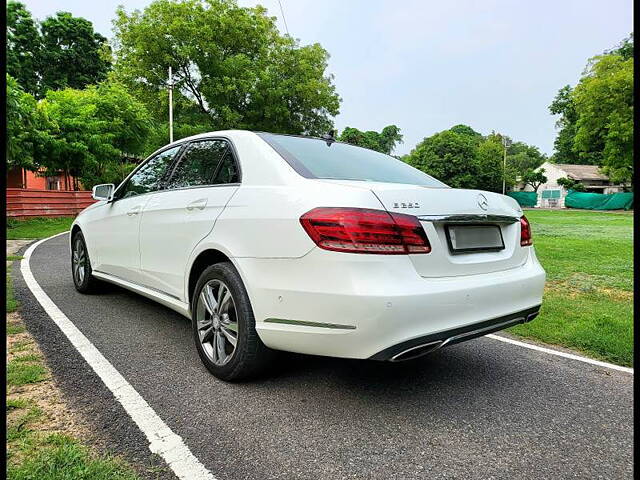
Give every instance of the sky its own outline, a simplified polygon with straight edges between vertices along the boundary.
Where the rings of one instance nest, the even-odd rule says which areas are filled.
[[[481,0],[436,1],[432,0],[281,0],[288,32],[303,44],[320,43],[331,55],[328,68],[342,101],[335,125],[340,130],[347,126],[378,131],[390,123],[399,126],[405,140],[393,153],[406,154],[424,138],[457,124],[466,124],[485,135],[495,131],[536,146],[544,153],[552,154],[556,118],[549,113],[548,107],[558,90],[566,84],[575,85],[589,58],[615,46],[632,31],[633,0]],[[112,38],[111,23],[117,5],[124,4],[127,11],[144,8],[151,0],[99,0],[22,0],[39,21],[58,11],[67,11],[92,21],[96,30],[108,38]],[[243,7],[261,4],[275,17],[282,33],[286,31],[278,0],[238,0]]]

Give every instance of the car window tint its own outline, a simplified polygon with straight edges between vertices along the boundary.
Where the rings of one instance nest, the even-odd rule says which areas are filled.
[[[228,179],[234,177],[235,165],[228,141],[217,139],[194,142],[190,144],[182,156],[171,177],[168,188],[180,188],[209,185],[220,183],[228,183]],[[228,164],[233,164],[233,173],[231,168]]]
[[[230,148],[226,152],[219,167],[216,175],[212,184],[239,183],[239,178],[237,166]]]
[[[151,159],[132,176],[128,180],[121,193],[118,197],[123,198],[156,191],[162,188],[162,181],[168,170],[176,154],[180,150],[181,146],[176,147],[163,151]]]
[[[312,138],[262,133],[259,135],[269,144],[301,175],[310,178],[385,182],[407,184],[442,188],[448,186],[433,177],[389,155],[368,149],[339,142],[328,143],[324,140]]]

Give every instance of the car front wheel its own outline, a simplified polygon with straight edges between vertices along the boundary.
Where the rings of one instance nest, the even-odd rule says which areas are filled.
[[[93,293],[99,290],[100,282],[92,276],[92,270],[89,256],[85,240],[82,232],[78,232],[73,236],[72,243],[72,256],[71,260],[72,274],[73,279],[76,290],[82,293]]]
[[[192,300],[192,325],[194,338],[199,355],[204,364],[213,375],[225,381],[235,381],[252,377],[263,371],[270,362],[274,352],[265,346],[257,335],[252,308],[245,288],[239,275],[232,264],[225,262],[208,267],[201,275],[197,283]]]

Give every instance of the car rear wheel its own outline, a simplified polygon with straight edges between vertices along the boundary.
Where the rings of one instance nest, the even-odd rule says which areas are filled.
[[[192,300],[192,325],[194,338],[199,355],[207,369],[215,376],[226,381],[235,381],[249,378],[262,372],[269,364],[274,353],[265,346],[257,335],[252,308],[245,288],[239,275],[231,263],[225,262],[208,267],[201,275],[197,283]]]
[[[73,279],[76,290],[82,293],[96,293],[100,288],[100,282],[92,276],[92,270],[89,256],[84,237],[82,232],[78,232],[73,236],[72,243],[72,253],[71,262]]]

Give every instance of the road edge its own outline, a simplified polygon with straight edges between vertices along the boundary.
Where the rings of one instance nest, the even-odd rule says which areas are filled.
[[[82,357],[98,376],[149,441],[148,450],[162,457],[177,477],[186,480],[215,480],[214,476],[191,452],[180,436],[173,432],[134,388],[84,335],[56,305],[38,284],[30,269],[30,259],[32,254],[39,245],[51,239],[69,233],[65,231],[38,241],[28,246],[20,263],[20,270],[25,283],[39,304]]]

